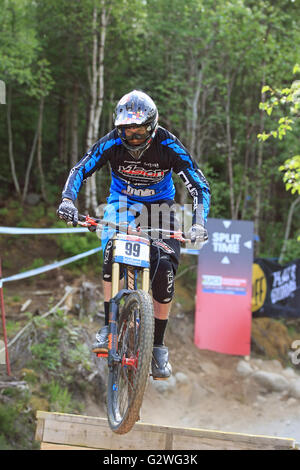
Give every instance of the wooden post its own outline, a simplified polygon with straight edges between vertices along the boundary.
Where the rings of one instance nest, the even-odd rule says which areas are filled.
[[[0,259],[0,302],[1,306],[2,322],[4,337],[5,352],[6,362],[7,373],[10,377],[11,373],[10,364],[8,351],[7,340],[6,326],[5,315],[4,299],[3,294],[2,272],[2,266],[1,257]]]

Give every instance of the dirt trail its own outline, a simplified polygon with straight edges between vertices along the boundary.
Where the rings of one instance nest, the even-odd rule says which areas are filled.
[[[270,392],[254,381],[237,373],[237,366],[242,358],[198,349],[193,343],[193,333],[194,323],[192,314],[183,314],[175,310],[171,315],[166,336],[166,344],[169,348],[173,374],[167,382],[154,382],[150,378],[145,394],[141,414],[142,422],[164,425],[169,425],[268,435],[293,438],[300,442],[300,399],[291,397],[286,391]],[[34,285],[15,291],[21,299],[32,298],[31,311],[46,312],[47,296],[32,296],[29,291],[50,288],[55,292],[59,279],[53,279],[53,283],[41,279]],[[278,361],[258,359],[251,355],[249,363],[257,368],[281,374],[284,368]],[[89,397],[81,414],[106,417],[104,403],[97,405],[94,397]],[[9,318],[15,319],[20,308],[13,301],[7,302]],[[99,327],[98,323],[93,322],[89,328],[95,333]],[[12,295],[14,289],[8,285],[6,295]],[[293,373],[300,379],[299,369]]]
[[[242,357],[226,355],[210,351],[199,350],[193,343],[193,321],[173,320],[173,326],[169,328],[166,338],[170,353],[170,358],[173,368],[173,376],[167,381],[154,383],[150,377],[145,394],[141,414],[142,422],[155,424],[199,428],[224,431],[293,438],[300,443],[300,400],[289,396],[286,392],[269,392],[255,382],[240,376],[237,371],[237,366]],[[248,363],[273,373],[283,372],[283,368],[277,360],[267,360],[257,359],[251,357]],[[105,410],[90,403],[85,410],[87,415],[106,417]],[[178,336],[178,331],[184,332]]]

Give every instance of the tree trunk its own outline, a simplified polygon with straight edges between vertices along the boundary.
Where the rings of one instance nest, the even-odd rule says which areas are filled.
[[[97,78],[96,74],[97,68],[97,50],[98,46],[97,29],[97,7],[94,5],[92,26],[93,36],[93,41],[92,62],[91,73],[89,73],[90,77],[90,90],[91,94],[89,112],[88,125],[86,145],[86,150],[89,150],[91,148],[93,141],[93,136],[94,132],[93,130],[95,115],[95,108],[97,89]],[[95,174],[87,180],[85,188],[85,210],[88,212],[91,206],[92,180],[95,179]]]
[[[195,159],[196,151],[196,136],[197,132],[198,114],[198,108],[201,90],[202,86],[203,74],[203,65],[201,64],[197,75],[196,86],[194,93],[193,101],[192,106],[191,132],[191,137],[190,150],[191,154]]]
[[[58,119],[58,155],[59,159],[61,162],[65,162],[66,154],[65,156],[66,144],[66,131],[65,127],[66,123],[66,106],[65,97],[61,97],[59,101],[59,105],[58,108],[59,112]]]
[[[292,203],[289,210],[286,227],[284,239],[280,255],[279,259],[279,263],[281,263],[283,259],[286,250],[286,246],[288,238],[289,238],[292,221],[293,215],[296,205],[300,203],[300,196],[298,196]]]
[[[73,90],[72,104],[71,127],[71,167],[75,166],[78,160],[78,112],[79,90],[79,84],[77,81],[74,83]]]
[[[8,137],[8,143],[9,157],[11,169],[12,177],[16,192],[20,197],[21,193],[20,188],[16,171],[15,166],[13,147],[13,136],[12,132],[11,115],[12,96],[11,95],[11,84],[8,88],[7,105],[7,115]]]
[[[37,157],[38,165],[40,176],[41,191],[43,200],[46,202],[47,200],[46,189],[45,184],[45,180],[42,163],[42,132],[43,124],[44,102],[44,96],[42,96],[40,100],[39,112],[38,129],[38,134],[37,153]]]
[[[235,218],[237,220],[240,209],[243,193],[244,195],[244,199],[243,206],[241,210],[241,219],[243,219],[243,210],[245,205],[244,203],[247,197],[248,189],[248,183],[249,177],[248,173],[249,167],[249,160],[251,149],[251,135],[253,131],[253,127],[246,129],[246,146],[244,160],[244,164],[243,175],[238,196],[236,200],[235,209]],[[250,120],[248,116],[248,123]]]
[[[259,236],[259,223],[261,207],[261,199],[262,181],[262,177],[263,151],[263,144],[261,141],[258,145],[258,155],[256,169],[257,178],[256,185],[256,196],[255,200],[254,221],[254,228],[255,234]],[[259,133],[263,133],[264,129],[265,117],[265,113],[262,109],[260,112],[260,128]],[[265,61],[263,64],[263,75],[262,79],[261,90],[265,85]],[[262,102],[265,103],[265,93],[262,96]]]
[[[104,91],[104,59],[105,45],[107,25],[108,18],[107,17],[106,7],[103,5],[101,16],[101,26],[100,41],[98,55],[98,92],[96,109],[95,116],[94,135],[94,139],[97,138],[98,131],[99,127],[100,119],[103,107]]]
[[[30,177],[31,170],[34,157],[36,149],[38,137],[39,127],[38,129],[38,124],[35,132],[31,150],[28,161],[26,170],[25,179],[22,197],[22,202],[24,202],[26,198],[28,190]]]
[[[89,121],[86,146],[88,150],[98,138],[99,126],[103,106],[104,88],[104,57],[106,34],[108,18],[109,14],[106,7],[105,0],[102,0],[101,5],[101,23],[100,42],[98,39],[98,13],[96,3],[94,7],[92,24],[93,38],[92,65],[91,69],[90,78],[91,99],[89,113]],[[87,181],[85,193],[85,207],[87,211],[91,208],[95,211],[98,205],[97,199],[96,174],[94,173]]]
[[[225,106],[226,116],[226,134],[228,154],[227,160],[228,170],[229,184],[230,198],[230,202],[231,216],[233,220],[235,217],[234,204],[235,206],[234,189],[233,164],[232,157],[232,149],[231,126],[230,112],[231,98],[231,94],[233,82],[233,78],[230,79],[229,72],[227,75],[227,97]]]

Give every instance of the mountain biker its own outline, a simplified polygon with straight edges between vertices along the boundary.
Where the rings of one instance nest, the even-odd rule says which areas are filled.
[[[182,179],[193,201],[193,211],[192,226],[189,232],[193,241],[207,239],[206,222],[210,204],[210,190],[208,182],[189,153],[180,141],[166,129],[158,125],[158,110],[150,96],[141,91],[134,90],[122,97],[115,108],[114,117],[115,128],[95,143],[79,162],[71,170],[62,193],[62,201],[57,212],[60,217],[76,225],[78,220],[78,211],[74,204],[84,180],[109,161],[112,177],[107,208],[104,215],[104,220],[110,220],[117,215],[119,220],[131,220],[144,211],[162,203],[171,208],[174,203],[175,189],[172,177],[172,170]],[[150,254],[150,274],[155,317],[152,365],[152,374],[154,379],[167,379],[172,372],[167,348],[164,343],[164,338],[174,291],[174,281],[180,257],[180,242],[172,238],[152,242]],[[108,347],[109,303],[111,297],[112,233],[110,228],[110,232],[104,230],[102,236],[102,246],[104,259],[103,270],[105,324],[96,335],[96,341],[93,346],[93,352],[106,352]],[[130,211],[134,207],[136,211]]]

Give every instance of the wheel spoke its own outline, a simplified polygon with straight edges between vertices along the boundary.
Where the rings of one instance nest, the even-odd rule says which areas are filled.
[[[128,432],[131,428],[137,419],[141,403],[149,372],[148,364],[150,363],[153,343],[153,308],[151,297],[143,291],[134,291],[127,299],[123,310],[120,316],[118,343],[118,354],[120,357],[120,362],[112,367],[109,377],[108,400],[108,413],[109,423],[113,431],[120,433]]]
[[[122,366],[121,363],[118,367],[117,380],[118,386],[114,393],[116,394],[116,399],[119,416],[123,416],[125,413],[128,406],[129,406],[134,392],[135,372],[134,366]],[[137,309],[134,309],[129,316],[126,322],[123,323],[120,333],[119,353],[122,358],[124,354],[126,358],[134,357],[138,347],[138,332],[136,327],[137,321]]]

